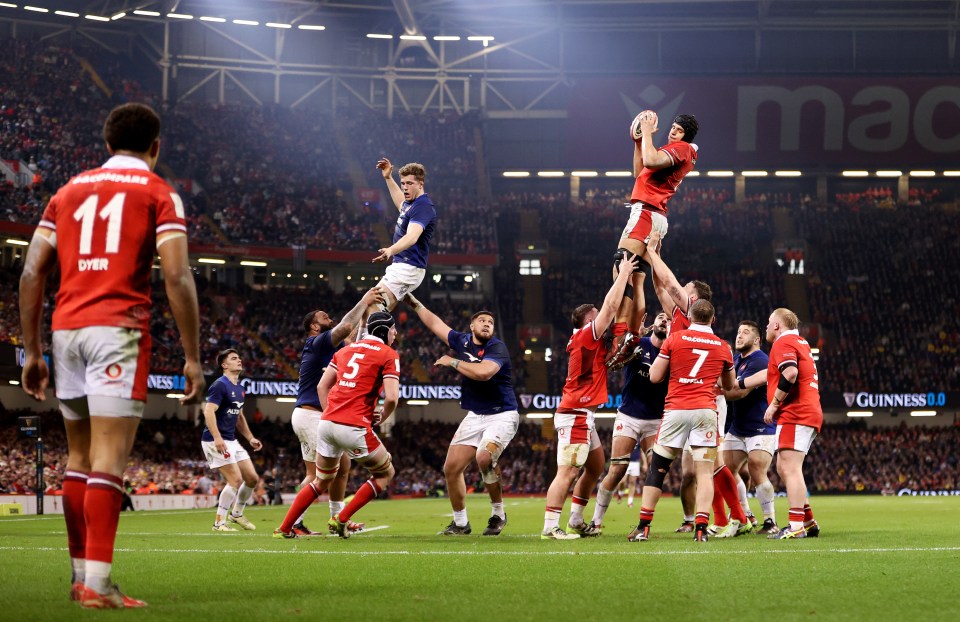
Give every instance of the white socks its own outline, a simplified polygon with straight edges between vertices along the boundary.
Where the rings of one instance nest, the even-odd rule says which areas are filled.
[[[775,521],[775,511],[774,507],[775,491],[771,482],[767,481],[764,484],[757,486],[756,493],[757,498],[760,503],[762,512],[765,519],[768,518]]]
[[[454,516],[454,522],[456,526],[463,527],[468,524],[467,509],[462,510],[453,512]]]
[[[223,523],[227,514],[230,510],[234,503],[237,494],[237,490],[228,484],[223,487],[219,497],[216,523],[221,524]]]
[[[614,491],[608,491],[599,486],[598,490],[595,510],[592,521],[593,524],[598,525],[602,524],[603,519],[606,512],[613,497]]]
[[[242,516],[244,508],[252,495],[254,489],[243,482],[237,492],[236,501],[233,508],[233,516]]]
[[[491,502],[491,515],[496,516],[502,519],[505,519],[504,505],[503,502],[495,503]]]

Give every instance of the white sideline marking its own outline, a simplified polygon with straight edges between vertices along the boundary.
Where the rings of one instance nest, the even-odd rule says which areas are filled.
[[[258,533],[250,533],[245,530],[238,530],[236,533],[226,532],[138,532],[118,531],[118,536],[152,536],[203,537],[219,538],[232,537],[272,537],[272,532]],[[358,532],[352,532],[351,538],[357,536],[370,532],[388,529],[389,525],[379,525],[366,528]],[[328,537],[338,537],[337,534],[324,533],[320,533],[316,536],[300,536],[304,538],[309,538],[321,536]],[[48,535],[62,535],[66,531],[49,531]]]
[[[238,550],[220,549],[167,549],[115,548],[117,552],[224,554],[224,553],[247,554],[300,555],[355,555],[362,556],[375,555],[476,556],[583,556],[587,555],[604,556],[659,556],[682,555],[731,555],[774,554],[831,553],[838,554],[861,553],[934,552],[953,552],[960,551],[959,547],[929,547],[810,549],[779,549],[748,551],[733,551],[722,549],[713,550],[649,551],[586,551],[576,550],[554,551],[478,551],[474,550],[458,551],[367,551],[293,550],[243,549]],[[0,547],[0,551],[68,551],[67,547]]]
[[[121,512],[120,517],[125,518],[136,516],[153,516],[176,515],[181,515],[197,513],[210,513],[215,512],[216,507],[211,508],[201,509],[168,510],[166,511],[155,510],[143,510],[128,512]],[[54,515],[45,515],[41,516],[37,515],[21,518],[6,518],[0,519],[0,525],[7,523],[20,522],[50,520],[55,520],[64,521],[63,513]]]

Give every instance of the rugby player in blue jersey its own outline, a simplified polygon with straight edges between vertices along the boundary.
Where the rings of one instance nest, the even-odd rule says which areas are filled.
[[[392,200],[399,212],[391,246],[380,249],[373,262],[389,262],[383,277],[378,284],[383,294],[383,302],[372,305],[368,308],[368,313],[381,310],[392,311],[398,302],[415,290],[423,281],[428,263],[431,239],[436,227],[436,209],[424,187],[426,172],[422,164],[410,162],[399,169],[400,184],[393,177],[394,165],[385,157],[377,161],[377,168],[381,171]]]
[[[738,388],[723,392],[729,403],[728,419],[731,427],[723,442],[724,461],[739,481],[743,481],[738,474],[746,462],[764,517],[764,522],[758,534],[773,534],[778,532],[774,509],[775,490],[767,475],[776,449],[776,424],[764,423],[764,414],[768,406],[765,390],[758,387],[744,390],[746,379],[753,376],[765,386],[769,359],[766,353],[760,349],[761,331],[757,322],[746,320],[740,322],[735,342],[734,368],[738,381]]]
[[[455,331],[411,295],[407,293],[405,301],[430,331],[454,351],[456,356],[443,355],[434,365],[450,367],[463,376],[460,405],[467,413],[451,441],[444,465],[444,473],[454,516],[450,524],[439,534],[455,536],[471,534],[471,530],[465,505],[466,490],[464,471],[475,459],[491,501],[491,515],[483,535],[498,536],[508,521],[504,511],[498,459],[518,430],[519,422],[518,406],[512,382],[511,360],[505,344],[495,336],[495,318],[491,311],[479,311],[472,316],[468,332]]]
[[[360,323],[364,312],[368,307],[382,300],[379,288],[372,288],[366,292],[358,303],[336,324],[326,311],[318,310],[312,311],[304,317],[302,325],[307,336],[302,352],[299,375],[297,399],[291,419],[292,427],[301,444],[301,451],[306,471],[301,487],[309,485],[316,479],[316,461],[317,433],[322,411],[318,395],[317,386],[334,353],[341,348],[352,329]],[[336,476],[329,486],[329,505],[331,518],[342,510],[350,471],[350,457],[344,453]],[[293,526],[293,532],[300,536],[318,535],[303,524],[305,511]],[[351,522],[347,527],[352,531],[360,531],[364,525]]]
[[[237,531],[225,521],[237,524],[247,530],[253,530],[257,527],[243,516],[243,511],[259,480],[258,476],[249,455],[236,438],[237,430],[245,437],[254,451],[259,451],[263,445],[251,432],[243,413],[245,394],[239,383],[239,377],[243,369],[241,357],[235,349],[226,349],[217,354],[217,363],[223,375],[210,385],[203,411],[205,426],[201,437],[204,454],[210,468],[218,470],[227,482],[221,491],[213,531]]]

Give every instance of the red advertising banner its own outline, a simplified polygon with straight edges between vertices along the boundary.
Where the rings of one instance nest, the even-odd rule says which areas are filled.
[[[631,120],[641,111],[649,108],[658,112],[660,129],[655,136],[656,145],[662,145],[672,119],[679,113],[695,114],[701,124],[695,142],[700,148],[699,170],[727,167],[907,167],[911,166],[956,167],[960,164],[960,78],[856,77],[765,78],[761,77],[675,78],[652,77],[633,79],[596,79],[579,81],[569,101],[566,148],[567,162],[572,167],[631,168],[633,146],[627,132]]]

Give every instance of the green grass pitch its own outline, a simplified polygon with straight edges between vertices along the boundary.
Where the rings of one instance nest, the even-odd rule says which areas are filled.
[[[117,615],[129,620],[418,620],[484,621],[694,619],[731,620],[958,620],[960,581],[960,497],[817,497],[811,501],[823,531],[819,539],[775,542],[754,534],[696,545],[688,535],[672,533],[680,521],[679,501],[666,497],[657,510],[651,542],[629,544],[624,538],[636,522],[637,506],[611,505],[602,537],[567,542],[541,541],[543,498],[507,498],[508,525],[500,537],[480,537],[490,510],[485,498],[473,495],[467,502],[474,534],[463,538],[434,535],[451,520],[447,499],[374,501],[357,515],[371,529],[348,540],[320,536],[287,542],[270,537],[286,507],[252,507],[246,511],[259,530],[233,534],[211,533],[213,510],[125,513],[120,520],[114,576],[126,593],[149,602],[148,609],[123,612],[86,612],[68,600],[69,565],[62,516],[0,518],[0,620],[74,620]],[[306,523],[317,529],[325,524],[326,504],[313,507]],[[786,520],[786,500],[777,499],[778,519]]]

